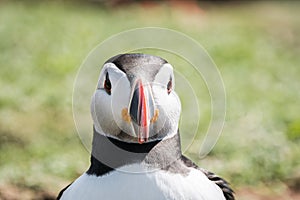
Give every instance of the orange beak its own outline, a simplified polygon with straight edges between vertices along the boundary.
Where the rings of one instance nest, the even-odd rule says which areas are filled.
[[[149,137],[150,121],[154,114],[154,102],[151,91],[148,89],[149,87],[144,86],[141,80],[139,78],[136,83],[134,87],[134,91],[132,97],[129,110],[130,116],[132,119],[134,124],[135,130],[137,133],[138,138],[138,142],[141,144],[147,141]]]

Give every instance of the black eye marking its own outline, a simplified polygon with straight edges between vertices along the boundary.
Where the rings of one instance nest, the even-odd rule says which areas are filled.
[[[170,77],[170,79],[167,85],[167,90],[168,94],[170,94],[172,90],[172,77]]]
[[[109,75],[107,71],[106,74],[106,75],[104,83],[104,88],[106,92],[110,95],[111,93],[111,83],[109,79]]]

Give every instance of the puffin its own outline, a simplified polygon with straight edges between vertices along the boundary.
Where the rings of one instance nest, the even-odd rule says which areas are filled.
[[[87,171],[61,191],[58,195],[57,200],[174,200],[235,200],[234,193],[228,182],[219,176],[198,166],[192,161],[182,154],[178,127],[181,110],[180,100],[175,91],[175,81],[172,65],[162,58],[157,56],[139,53],[128,53],[115,56],[106,61],[102,67],[96,88],[91,101],[91,114],[93,121],[93,136],[90,165]]]

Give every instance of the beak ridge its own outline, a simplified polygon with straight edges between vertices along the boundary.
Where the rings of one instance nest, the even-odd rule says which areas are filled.
[[[149,87],[147,85],[143,85],[142,80],[140,79],[138,80],[137,80],[134,87],[132,88],[134,89],[129,109],[129,113],[132,120],[134,124],[137,128],[138,142],[141,144],[147,141],[149,137],[150,122],[152,117],[154,114],[154,103],[153,99],[152,94]]]

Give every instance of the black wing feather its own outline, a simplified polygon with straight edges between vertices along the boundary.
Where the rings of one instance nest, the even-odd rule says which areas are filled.
[[[184,162],[186,166],[191,167],[198,169],[206,175],[208,179],[212,181],[221,188],[226,199],[227,200],[235,200],[234,193],[234,192],[231,188],[228,182],[222,178],[215,174],[202,168],[200,168],[194,163],[191,160],[184,156],[182,156],[182,161]]]
[[[74,182],[71,183],[63,189],[61,190],[56,199],[56,200],[60,200],[61,196],[62,198],[63,192]]]
[[[234,192],[231,188],[228,182],[222,178],[215,174],[211,172],[201,168],[199,168],[208,178],[208,179],[212,181],[221,188],[226,199],[227,200],[235,200],[234,193]]]

